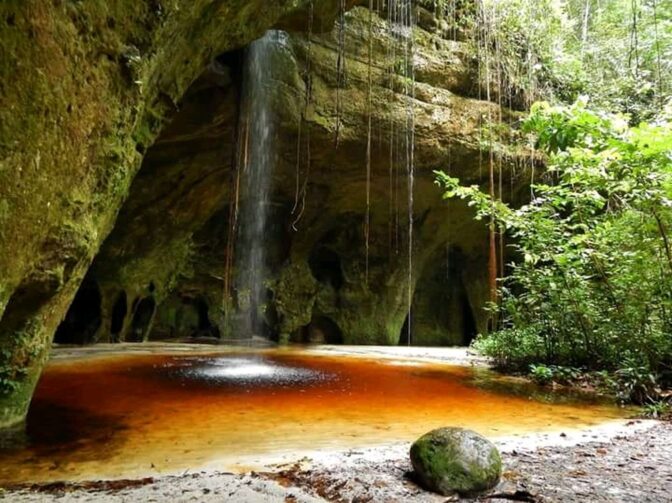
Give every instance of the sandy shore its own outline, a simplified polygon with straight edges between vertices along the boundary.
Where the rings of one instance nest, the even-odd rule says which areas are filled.
[[[382,447],[325,453],[310,459],[306,458],[289,463],[274,464],[243,474],[203,472],[178,476],[127,481],[93,482],[12,488],[0,492],[0,499],[15,502],[40,502],[57,500],[66,503],[100,501],[111,502],[160,501],[187,502],[201,501],[264,502],[313,502],[320,501],[343,502],[445,502],[447,498],[423,491],[414,483],[407,454],[408,444],[396,444]],[[666,502],[672,500],[672,424],[653,421],[620,421],[581,431],[502,438],[494,440],[502,451],[505,466],[502,481],[492,494],[481,499],[490,501],[625,502]]]

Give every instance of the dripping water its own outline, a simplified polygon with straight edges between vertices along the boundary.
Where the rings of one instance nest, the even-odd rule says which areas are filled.
[[[413,238],[414,190],[414,149],[415,117],[414,113],[415,87],[415,74],[413,60],[413,4],[412,0],[407,0],[407,11],[408,37],[406,44],[406,52],[405,56],[407,68],[410,75],[406,80],[407,86],[406,92],[407,100],[406,134],[407,138],[407,162],[408,184],[408,291],[409,322],[408,327],[408,345],[410,346],[412,342],[412,318],[411,314],[413,295]]]
[[[245,57],[243,84],[243,112],[246,119],[244,136],[243,175],[241,185],[240,224],[237,239],[237,254],[236,281],[239,312],[241,316],[238,328],[242,336],[262,335],[262,316],[266,300],[266,291],[264,283],[266,275],[266,248],[265,237],[267,233],[269,203],[273,168],[275,163],[274,128],[275,117],[271,108],[272,94],[272,84],[271,79],[273,46],[282,41],[283,33],[271,29],[260,39],[250,44]]]

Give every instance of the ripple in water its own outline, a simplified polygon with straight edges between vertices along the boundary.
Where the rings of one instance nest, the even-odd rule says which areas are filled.
[[[172,368],[172,377],[184,382],[193,382],[206,383],[214,385],[234,385],[241,388],[267,387],[268,386],[281,387],[313,385],[330,381],[336,378],[335,374],[303,367],[283,365],[276,362],[257,357],[228,357],[214,358],[202,358],[184,359],[168,366]]]

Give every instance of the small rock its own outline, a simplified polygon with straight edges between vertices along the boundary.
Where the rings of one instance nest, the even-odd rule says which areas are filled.
[[[500,454],[495,446],[487,439],[473,431],[461,428],[448,427],[434,430],[422,436],[412,445],[410,453],[412,465],[419,481],[425,488],[443,495],[451,495],[457,493],[461,495],[473,495],[489,490],[497,484],[501,475],[502,465]]]

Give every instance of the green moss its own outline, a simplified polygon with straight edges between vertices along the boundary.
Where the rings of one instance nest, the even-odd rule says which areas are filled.
[[[35,368],[18,380],[11,378],[11,386],[8,388],[1,368],[0,370],[0,385],[9,391],[0,394],[0,429],[5,428],[9,428],[21,423],[25,418],[39,375],[39,369]]]
[[[215,55],[247,44],[287,13],[305,9],[307,0],[285,0],[269,4],[260,0],[218,0],[45,2],[38,0],[0,2],[0,34],[3,56],[0,60],[0,81],[4,82],[0,118],[0,276],[2,283],[0,305],[5,311],[0,323],[0,368],[13,378],[26,372],[19,385],[0,401],[0,423],[7,423],[24,416],[31,393],[54,332],[99,247],[112,228],[147,147],[151,145],[184,92]],[[167,290],[172,280],[165,266],[157,273],[164,255],[146,259]],[[184,246],[168,247],[166,254],[184,263]],[[56,287],[40,291],[44,278],[54,278]],[[26,348],[39,350],[40,358],[23,358]],[[22,337],[17,327],[32,327]],[[7,304],[13,309],[8,322]],[[40,293],[33,299],[26,292]],[[134,282],[133,272],[126,274]]]
[[[496,448],[485,440],[473,433],[457,428],[443,428],[430,432],[419,439],[411,446],[411,457],[413,465],[424,483],[428,488],[443,494],[458,493],[462,495],[474,495],[494,487],[499,479],[502,467],[501,458]]]
[[[26,413],[43,364],[46,357],[43,344],[37,342],[44,339],[44,326],[32,319],[26,326],[15,332],[9,342],[0,346],[0,428],[9,427],[23,420]]]
[[[274,306],[279,318],[279,330],[280,336],[287,340],[302,327],[309,324],[313,315],[313,308],[316,300],[317,290],[317,282],[311,273],[307,263],[303,262],[291,264],[283,269],[278,278],[271,286],[274,296]]]

